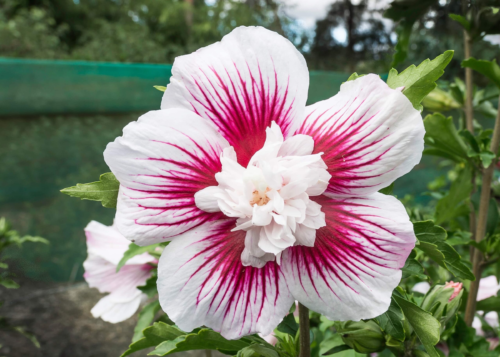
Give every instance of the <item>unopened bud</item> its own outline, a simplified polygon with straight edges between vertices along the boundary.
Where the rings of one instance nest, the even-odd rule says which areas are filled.
[[[337,330],[341,336],[344,343],[359,353],[373,353],[382,351],[385,347],[385,341],[384,336],[379,326],[373,321],[369,321],[365,322],[361,321],[357,322],[348,321],[337,325]]]
[[[450,319],[454,317],[460,305],[461,298],[463,293],[462,284],[451,281],[443,285],[437,285],[433,287],[425,297],[422,303],[421,307],[432,314],[435,318],[439,320],[443,329],[445,325]]]
[[[427,110],[440,112],[447,111],[453,109],[460,108],[462,105],[458,102],[448,93],[438,88],[436,88],[432,91],[423,99],[422,104]]]

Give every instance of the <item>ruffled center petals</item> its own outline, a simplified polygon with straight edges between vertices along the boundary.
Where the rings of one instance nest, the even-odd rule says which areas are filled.
[[[321,157],[322,153],[312,155],[315,141],[308,135],[298,135],[285,140],[279,126],[274,122],[266,131],[266,140],[264,146],[252,156],[246,169],[238,163],[235,151],[232,147],[225,148],[221,156],[222,171],[214,175],[219,186],[211,186],[199,191],[195,195],[195,203],[199,209],[209,212],[221,211],[228,217],[237,218],[235,230],[246,230],[245,247],[241,257],[243,265],[248,266],[261,267],[276,258],[280,262],[281,253],[289,247],[296,245],[313,246],[317,229],[325,226],[325,216],[319,204],[309,199],[309,197],[321,195],[326,189],[331,175],[327,172],[327,168]]]

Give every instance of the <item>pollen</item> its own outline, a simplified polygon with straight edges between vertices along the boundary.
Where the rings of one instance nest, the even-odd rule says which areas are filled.
[[[267,204],[270,200],[270,198],[265,194],[269,191],[269,187],[266,191],[266,192],[259,192],[258,190],[254,190],[252,193],[252,198],[250,201],[250,205],[253,206],[256,204],[259,206],[262,206]]]

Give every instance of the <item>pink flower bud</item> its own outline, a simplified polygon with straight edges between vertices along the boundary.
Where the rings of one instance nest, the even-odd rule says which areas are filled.
[[[462,283],[450,281],[445,284],[445,288],[453,288],[454,290],[448,301],[452,301],[455,297],[457,297],[462,289],[463,285]]]

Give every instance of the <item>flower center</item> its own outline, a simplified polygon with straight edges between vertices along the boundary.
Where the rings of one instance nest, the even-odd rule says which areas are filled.
[[[222,211],[226,216],[237,218],[235,230],[246,230],[245,249],[242,255],[242,264],[260,267],[270,260],[279,259],[283,250],[294,245],[313,246],[316,235],[316,230],[326,225],[324,215],[319,204],[309,198],[324,193],[331,175],[327,171],[327,167],[321,157],[322,153],[312,154],[315,141],[308,135],[297,135],[284,140],[280,127],[274,123],[266,131],[266,140],[263,148],[254,154],[246,168],[238,164],[235,151],[232,147],[225,148],[221,156],[222,171],[215,176],[219,185],[205,188],[195,194],[195,202],[198,208],[208,212]]]
[[[271,190],[267,187],[266,192],[259,192],[258,190],[254,190],[252,193],[252,198],[249,203],[252,206],[256,205],[261,206],[266,205],[270,200],[270,198],[265,194]]]

